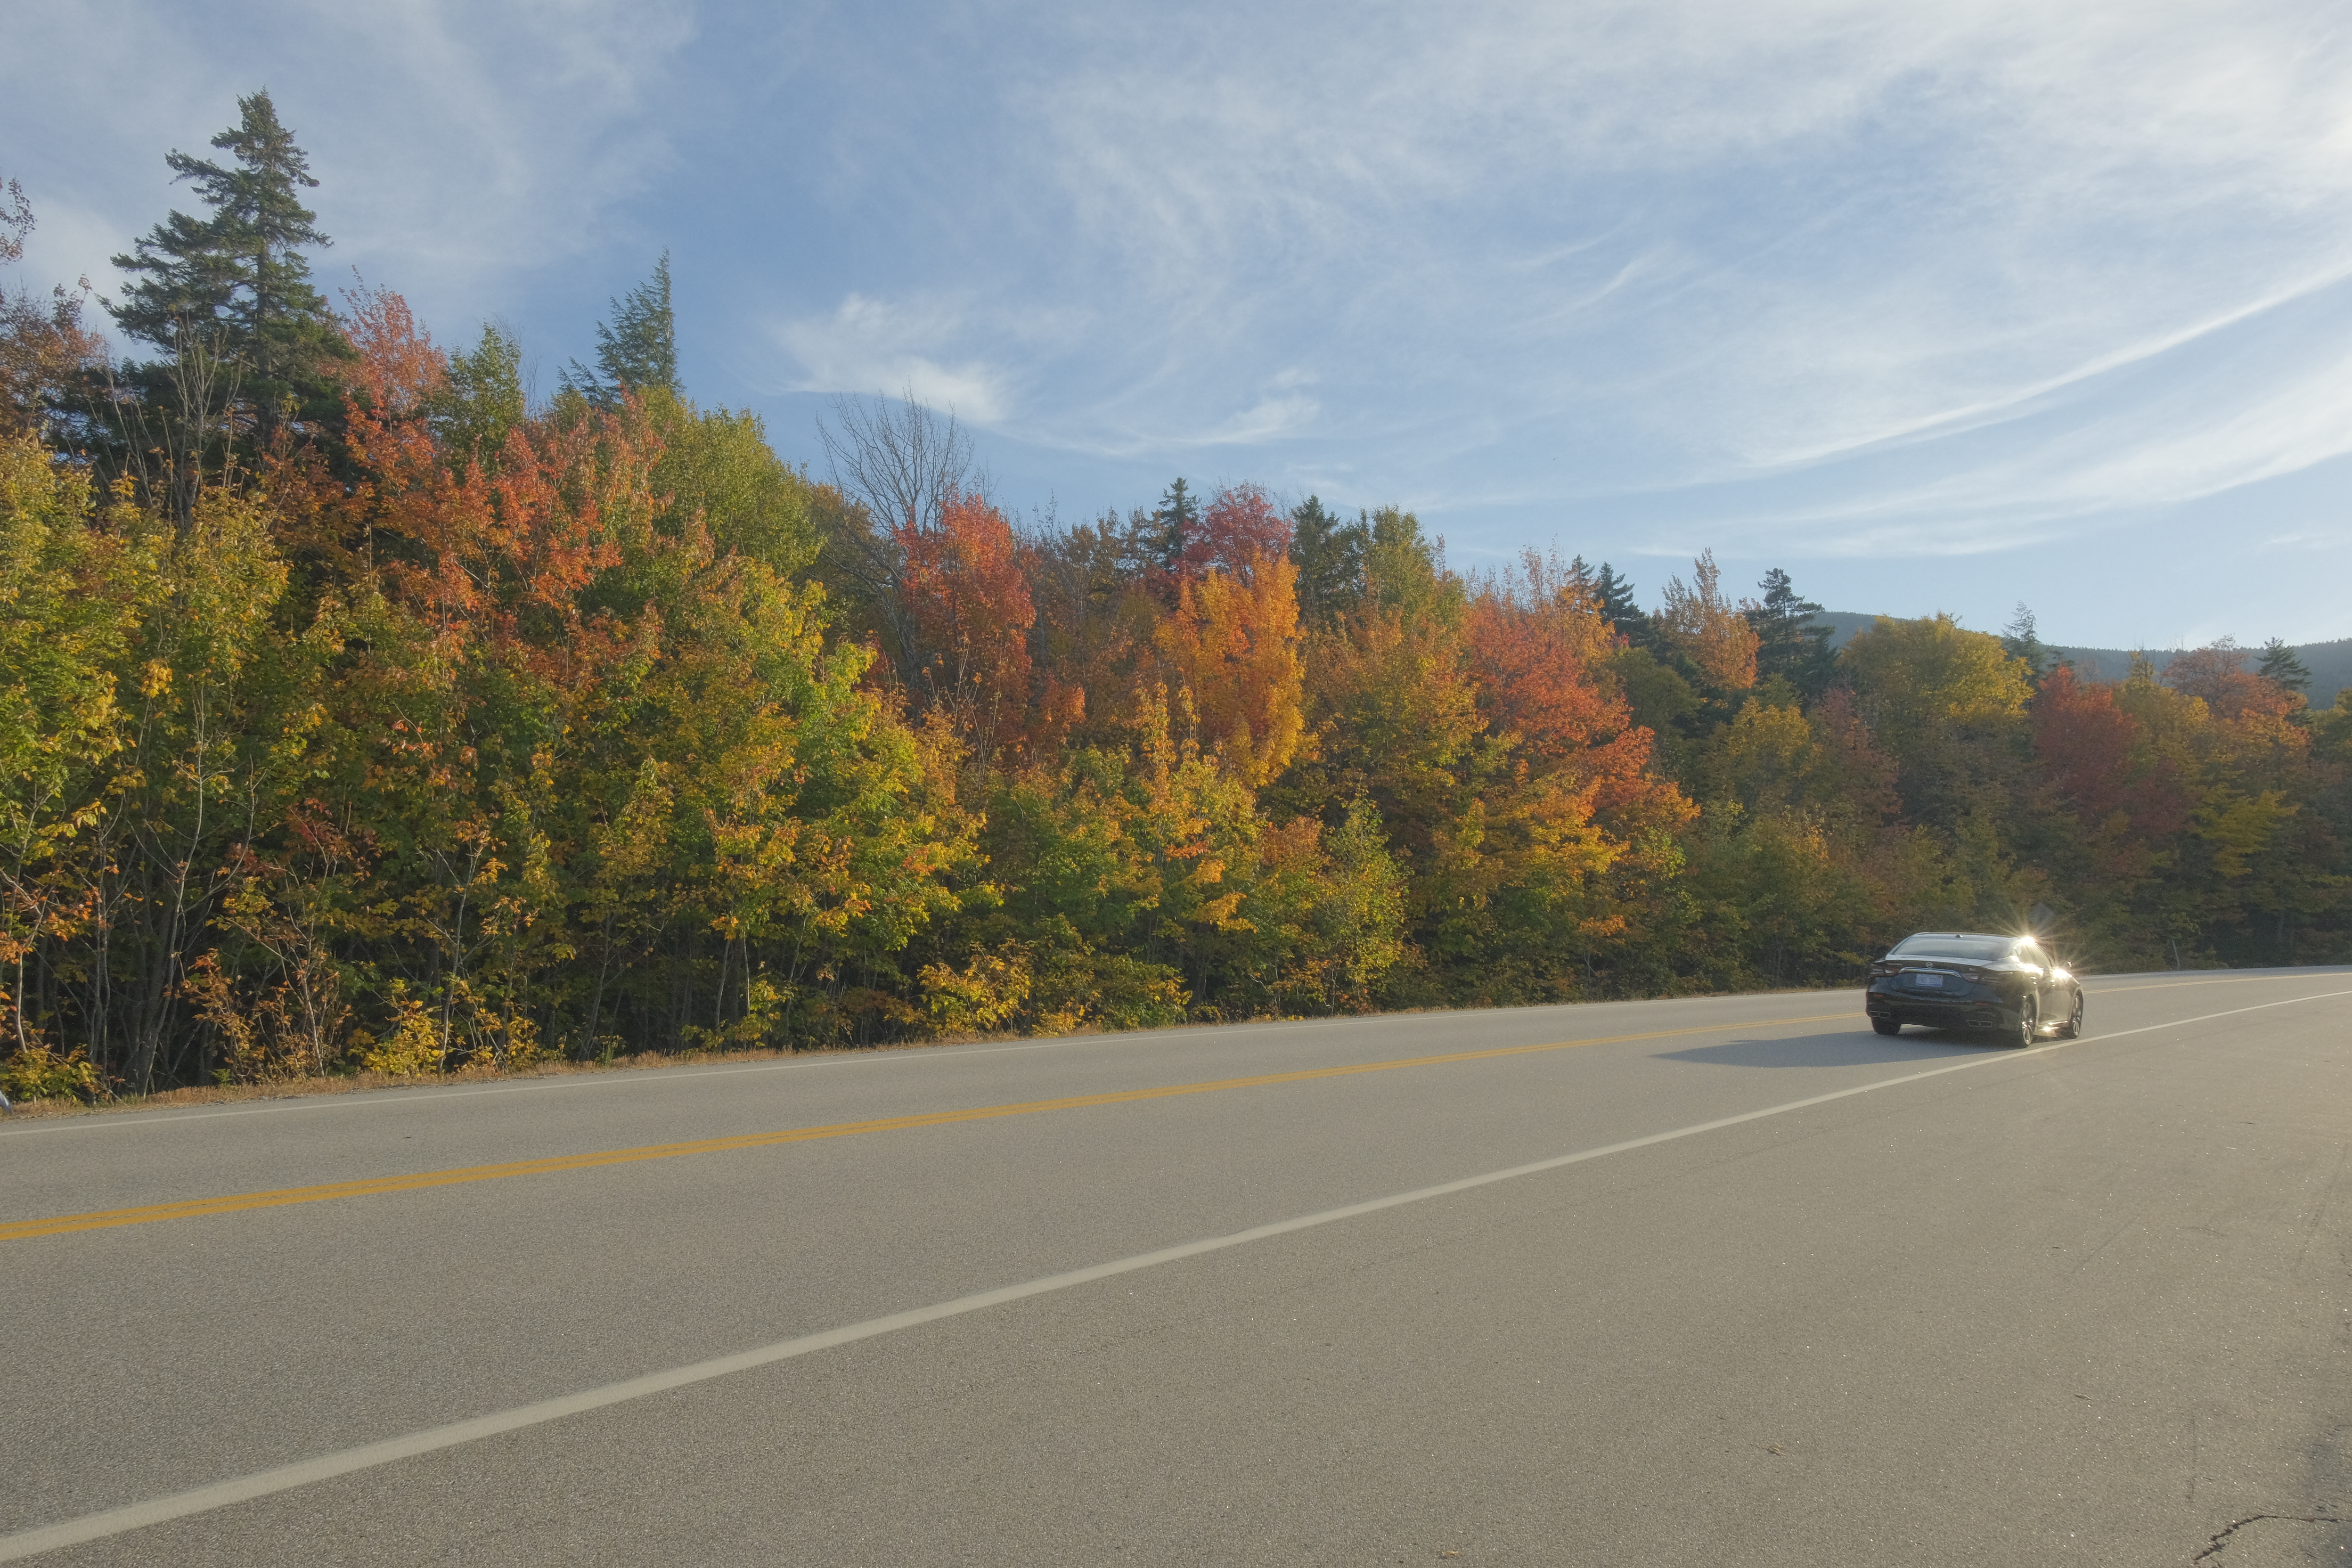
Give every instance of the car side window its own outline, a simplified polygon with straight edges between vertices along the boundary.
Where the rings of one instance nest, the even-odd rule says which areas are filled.
[[[2035,943],[2030,942],[2021,943],[2017,951],[2018,956],[2021,961],[2035,967],[2046,969],[2049,965],[2047,958]]]

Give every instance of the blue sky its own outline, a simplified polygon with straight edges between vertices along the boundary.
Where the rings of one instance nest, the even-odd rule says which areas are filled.
[[[1832,0],[1302,5],[450,4],[207,5],[85,0],[16,16],[0,69],[13,128],[0,170],[22,180],[41,220],[16,283],[113,282],[104,259],[189,195],[162,163],[234,121],[236,95],[265,83],[314,161],[328,283],[363,274],[405,293],[443,342],[463,342],[493,316],[520,331],[545,387],[665,246],[674,254],[684,376],[699,401],[760,409],[780,452],[823,470],[814,424],[833,394],[913,391],[973,426],[1001,503],[1067,521],[1153,501],[1170,479],[1258,481],[1283,497],[1413,508],[1466,566],[1534,544],[1613,561],[1650,598],[1704,547],[1742,584],[1776,564],[1833,609],[1954,613],[1991,630],[2023,599],[2053,641],[2106,646],[2352,637],[2352,26],[2323,4],[1832,4]]]

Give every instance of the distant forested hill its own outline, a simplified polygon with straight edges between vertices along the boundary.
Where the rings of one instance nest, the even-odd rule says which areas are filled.
[[[2338,690],[2352,684],[2352,638],[2298,646],[2295,653],[2312,673],[2308,696],[2312,709],[2324,710],[2333,705]],[[2126,650],[2061,647],[2055,650],[2086,678],[2105,681],[2121,680],[2127,673],[2131,653]],[[2147,656],[2160,673],[2175,655],[2175,650],[2149,650]]]
[[[2297,646],[2295,652],[2311,672],[2312,683],[2308,695],[2311,708],[2321,710],[2333,705],[2338,690],[2352,684],[2352,638]],[[2123,679],[2128,672],[2131,650],[2053,645],[2054,652],[2070,662],[2087,679],[2110,682]],[[1832,645],[1841,646],[1874,622],[1873,615],[1826,611],[1812,619],[1833,627]],[[2179,650],[2147,650],[2152,663],[2160,673]]]

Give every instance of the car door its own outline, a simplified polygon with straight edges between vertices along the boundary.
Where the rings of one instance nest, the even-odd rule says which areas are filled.
[[[2037,971],[2034,984],[2039,1016],[2045,1024],[2053,1018],[2064,1018],[2067,1010],[2056,994],[2059,988],[2054,977],[2054,968],[2046,952],[2031,941],[2019,943],[2018,957]]]

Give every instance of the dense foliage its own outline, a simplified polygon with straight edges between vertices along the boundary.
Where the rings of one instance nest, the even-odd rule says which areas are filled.
[[[779,461],[754,416],[693,404],[679,384],[666,257],[546,404],[527,399],[509,333],[445,350],[388,291],[321,299],[295,245],[320,246],[301,153],[257,94],[217,163],[173,154],[211,211],[169,217],[127,258],[117,325],[162,357],[112,363],[70,295],[7,298],[0,343],[0,1086],[35,1094],[755,1046],[799,1047],[1403,1006],[1478,1005],[1847,982],[1883,944],[1918,926],[2015,927],[2039,904],[2062,949],[2097,967],[2342,960],[2352,703],[2308,712],[2292,649],[2209,648],[2104,686],[2052,665],[2026,617],[2006,640],[1937,618],[1881,622],[1834,652],[1784,572],[1736,602],[1706,556],[1648,612],[1619,573],[1531,552],[1505,571],[1462,574],[1409,511],[1340,512],[1236,486],[1070,527],[1016,529],[975,482],[963,434],[913,405],[844,404],[828,427],[829,483]]]

